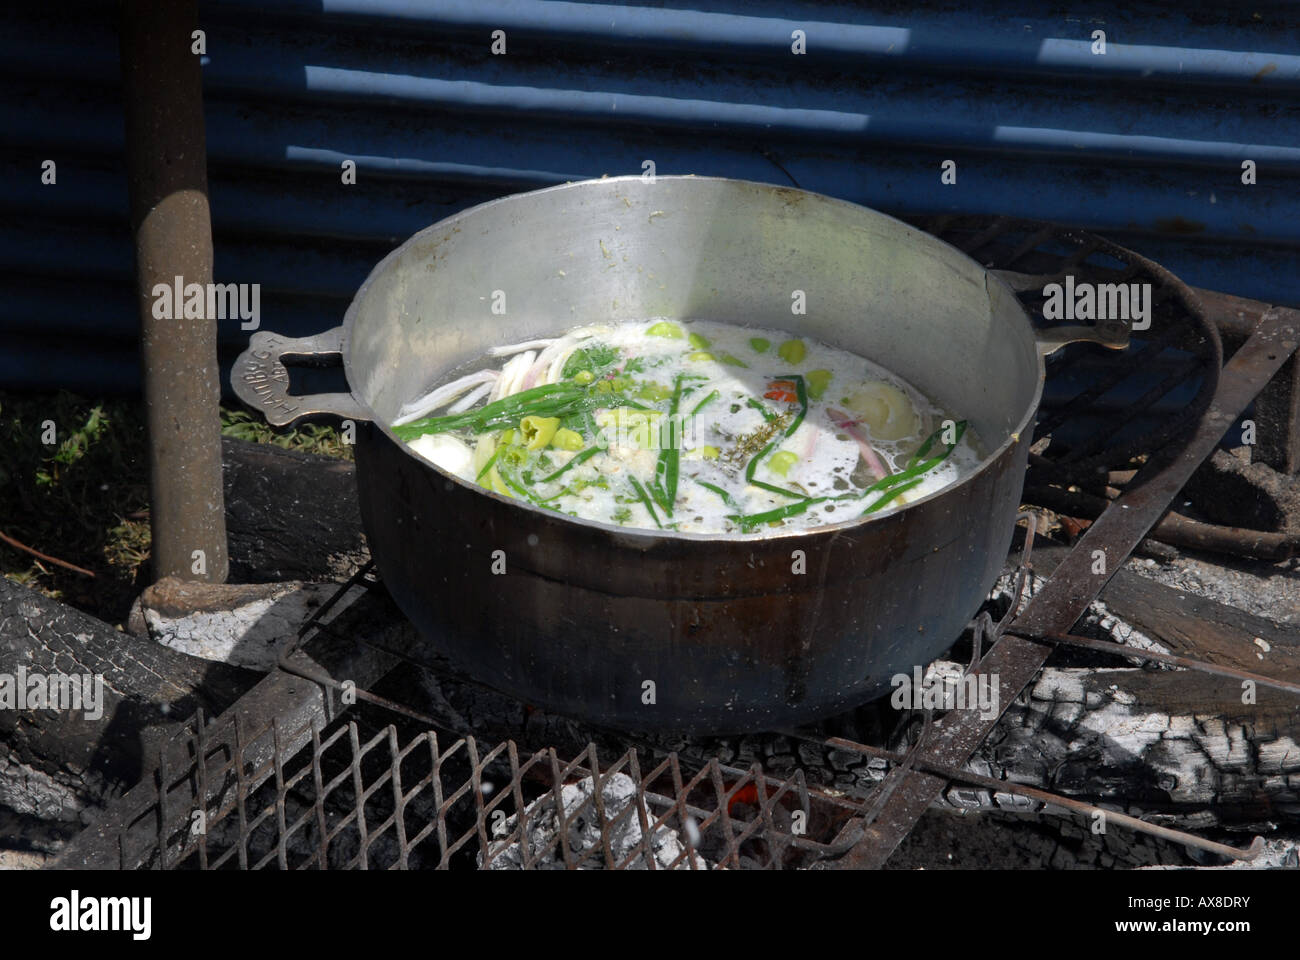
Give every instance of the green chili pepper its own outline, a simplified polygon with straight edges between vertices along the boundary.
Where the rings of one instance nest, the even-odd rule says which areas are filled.
[[[520,430],[528,450],[534,451],[543,449],[549,445],[559,428],[560,418],[556,417],[540,417],[532,415],[520,419]]]
[[[569,451],[577,451],[582,449],[584,441],[580,433],[571,429],[560,427],[551,440],[551,446],[557,449]]]
[[[655,402],[661,402],[668,399],[672,393],[672,387],[650,382],[646,382],[641,385],[636,394],[639,398]]]

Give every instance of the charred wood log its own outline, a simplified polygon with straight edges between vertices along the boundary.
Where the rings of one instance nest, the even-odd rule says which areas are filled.
[[[1027,696],[1013,705],[971,762],[974,771],[1138,814],[1167,825],[1195,828],[1300,820],[1300,707],[1293,696],[1261,687],[1245,698],[1239,685],[1195,672],[1125,668],[1046,668]],[[948,801],[958,806],[1024,808],[1023,799],[955,786],[948,790]]]
[[[1116,573],[1101,595],[1105,610],[1167,649],[1170,653],[1293,681],[1300,677],[1300,630],[1225,604],[1170,587],[1123,568]],[[1036,575],[1049,576],[1066,552],[1066,548],[1045,542],[1033,549],[1033,565]]]
[[[346,461],[256,443],[224,438],[222,449],[229,546],[230,583],[261,583],[290,580],[323,581],[347,579],[368,557],[357,498],[354,464]]]
[[[18,814],[75,827],[87,809],[96,807],[139,780],[159,739],[201,707],[212,715],[226,708],[257,681],[257,674],[223,664],[205,662],[118,631],[99,620],[0,577],[0,697],[15,697],[10,709],[0,709],[0,805]],[[40,703],[36,691],[50,692],[49,679],[77,677],[77,689],[85,694],[78,709],[53,710],[46,707],[20,707]],[[17,702],[19,678],[25,686]]]

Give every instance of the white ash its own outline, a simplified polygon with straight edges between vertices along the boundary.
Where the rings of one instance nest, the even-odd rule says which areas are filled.
[[[1156,561],[1149,558],[1134,557],[1128,561],[1128,569],[1150,579],[1193,595],[1212,600],[1279,623],[1300,625],[1300,560],[1294,559],[1278,562],[1253,561],[1236,559],[1226,560],[1221,564],[1199,556],[1183,556],[1171,561]]]
[[[989,599],[998,602],[1011,603],[1017,579],[1017,571],[1001,574],[991,592]],[[1029,599],[1036,595],[1046,583],[1047,579],[1031,571],[1026,571],[1025,588],[1020,602],[1022,606],[1028,603]]]
[[[149,636],[158,643],[188,655],[262,671],[275,669],[281,650],[297,642],[299,627],[339,588],[333,583],[316,584],[287,581],[280,584],[256,585],[214,585],[212,592],[221,591],[220,603],[210,603],[208,609],[181,610],[161,604],[155,606],[142,596],[141,609]],[[356,586],[320,621],[326,624],[364,592],[364,587]]]
[[[601,825],[595,810],[593,780],[589,776],[578,783],[562,786],[561,793],[564,816],[568,823],[567,839],[571,857],[587,856],[579,869],[606,869],[606,863],[601,844]],[[621,863],[639,849],[643,836],[638,811],[628,809],[635,801],[635,784],[626,774],[616,773],[604,779],[602,798],[606,819],[609,823],[628,811],[609,833],[609,847],[615,864]],[[548,850],[537,863],[538,869],[564,869],[563,851],[557,839],[559,825],[555,813],[554,794],[549,792],[527,806],[528,852],[534,857]],[[710,869],[714,866],[695,853],[684,857],[685,848],[676,830],[661,825],[654,833],[651,844],[657,867],[664,869],[677,860],[675,869]],[[493,824],[489,870],[523,869],[524,851],[518,839],[497,853],[498,844],[517,829],[518,818],[517,814]],[[627,869],[648,870],[643,852],[637,852]],[[484,866],[485,854],[479,853],[479,866]],[[654,813],[647,809],[647,819],[653,823]]]
[[[1171,650],[1142,632],[1119,617],[1110,612],[1105,603],[1099,600],[1092,603],[1082,621],[1103,631],[1118,643],[1141,650],[1148,650],[1164,654],[1170,654]]]
[[[1045,668],[1029,689],[1028,699],[1016,698],[994,733],[978,750],[966,768],[984,776],[1021,782],[1050,791],[1105,798],[1133,815],[1142,815],[1140,808],[1123,800],[1125,777],[1139,768],[1164,795],[1168,808],[1181,811],[1173,825],[1191,830],[1220,823],[1220,807],[1267,794],[1275,817],[1292,817],[1300,806],[1300,748],[1293,737],[1268,726],[1244,723],[1206,714],[1177,715],[1141,703],[1129,688],[1143,671],[1127,668]],[[1038,809],[1038,803],[955,782],[944,792],[947,804],[964,809]]]
[[[1254,860],[1233,860],[1225,864],[1209,866],[1198,866],[1193,869],[1223,871],[1267,869],[1294,869],[1300,866],[1300,844],[1293,838],[1277,838],[1265,839],[1262,852]],[[1140,867],[1144,870],[1157,870],[1180,869],[1177,865],[1160,864]]]
[[[1159,653],[1168,654],[1170,650],[1129,623],[1112,613],[1103,601],[1097,600],[1091,603],[1079,623],[1095,628],[1118,644],[1141,650],[1148,650]],[[997,581],[991,594],[991,600],[1010,603],[1015,584],[1015,573],[1002,575]],[[1026,577],[1025,603],[1040,590],[1047,580],[1031,572]]]

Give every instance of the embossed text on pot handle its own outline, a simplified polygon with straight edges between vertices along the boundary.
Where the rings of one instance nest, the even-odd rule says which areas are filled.
[[[284,361],[286,357],[304,361],[307,366],[333,365],[327,361],[341,362],[343,327],[338,327],[323,333],[303,338],[290,338],[266,330],[253,333],[248,346],[235,362],[231,378],[234,391],[241,401],[262,413],[271,426],[286,427],[305,417],[325,415],[363,421],[371,419],[369,413],[349,392],[296,396],[289,394],[289,375]]]

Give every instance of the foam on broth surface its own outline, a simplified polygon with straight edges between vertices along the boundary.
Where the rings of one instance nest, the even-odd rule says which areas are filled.
[[[958,420],[911,385],[863,357],[805,337],[717,322],[655,319],[578,328],[563,337],[519,346],[495,378],[485,371],[462,379],[475,381],[431,413],[396,429],[416,452],[466,480],[568,515],[627,526],[697,533],[764,533],[840,522],[860,516],[869,508],[881,514],[948,486],[972,471],[980,461],[973,434],[955,429]],[[541,393],[536,402],[559,416],[525,416],[481,430],[443,419],[453,410],[463,419],[512,401],[525,413],[531,396]],[[879,480],[907,470],[927,437],[932,446],[922,459],[944,458],[893,491]],[[672,429],[674,403],[680,426]]]

